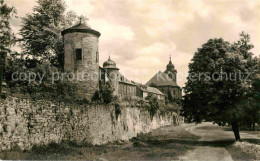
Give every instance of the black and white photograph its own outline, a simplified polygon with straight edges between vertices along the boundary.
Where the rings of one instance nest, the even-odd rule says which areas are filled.
[[[192,161],[260,161],[260,0],[0,0],[0,160],[78,160],[111,161],[123,160],[136,161],[164,161],[169,160]]]

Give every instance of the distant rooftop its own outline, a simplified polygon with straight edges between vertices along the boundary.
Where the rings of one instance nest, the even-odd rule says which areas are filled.
[[[139,87],[142,91],[150,93],[159,94],[160,95],[164,95],[161,91],[156,88],[141,84],[142,83],[138,83],[133,81],[132,82]]]
[[[154,75],[146,84],[147,85],[155,84],[157,86],[171,86],[180,87],[176,84],[177,83],[172,80],[172,78],[171,80],[167,74],[160,71]]]

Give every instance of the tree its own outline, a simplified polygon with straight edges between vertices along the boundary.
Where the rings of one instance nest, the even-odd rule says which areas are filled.
[[[223,126],[227,124],[231,125],[235,136],[236,140],[240,140],[239,129],[239,125],[244,122],[240,121],[246,118],[244,107],[241,103],[241,100],[247,100],[249,97],[249,93],[254,90],[252,87],[253,76],[251,75],[255,70],[256,64],[256,60],[249,51],[253,47],[250,43],[250,36],[242,32],[241,38],[238,42],[231,44],[221,38],[219,39],[211,39],[195,52],[195,54],[189,66],[189,75],[188,80],[184,89],[185,95],[183,101],[183,108],[181,114],[190,122],[195,122],[199,123],[203,120],[212,121],[220,126]]]
[[[9,22],[11,18],[11,16],[15,14],[15,9],[16,8],[7,6],[4,2],[4,0],[0,0],[0,94],[1,96],[2,81],[4,73],[4,68],[6,53],[10,51],[10,46],[15,43],[15,37],[12,31],[11,30],[10,24]]]
[[[75,22],[79,20],[79,15],[78,17],[75,13],[71,11],[66,13],[66,6],[63,0],[37,0],[38,5],[33,8],[33,13],[29,14],[22,18],[23,22],[22,29],[21,27],[20,34],[22,37],[20,40],[24,57],[29,57],[32,64],[37,64],[42,63],[43,60],[47,60],[54,66],[59,68],[63,67],[64,48],[63,39],[62,41],[61,31],[66,28],[70,27],[75,24]],[[81,19],[82,17],[84,22],[87,19],[81,15]]]
[[[12,16],[15,15],[16,11],[14,7],[10,7],[5,4],[4,1],[5,0],[0,0],[0,29],[1,27],[0,34],[0,48],[1,52],[4,51],[9,50],[10,46],[15,43],[15,38],[14,34],[11,29],[10,24],[10,22],[9,22]]]

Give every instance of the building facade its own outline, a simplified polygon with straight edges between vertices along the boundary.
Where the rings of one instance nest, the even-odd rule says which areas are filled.
[[[174,101],[179,100],[182,98],[182,89],[177,84],[177,71],[170,58],[170,60],[166,67],[166,70],[163,72],[160,71],[155,74],[146,84],[147,86],[151,86],[156,88],[160,90],[161,92],[165,94],[166,98],[170,101]]]

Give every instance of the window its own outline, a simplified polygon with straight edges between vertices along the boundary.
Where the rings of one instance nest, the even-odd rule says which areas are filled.
[[[99,52],[96,52],[96,62],[100,61],[99,60]]]
[[[76,60],[82,60],[83,58],[82,53],[82,49],[76,49],[75,52],[76,56]]]

